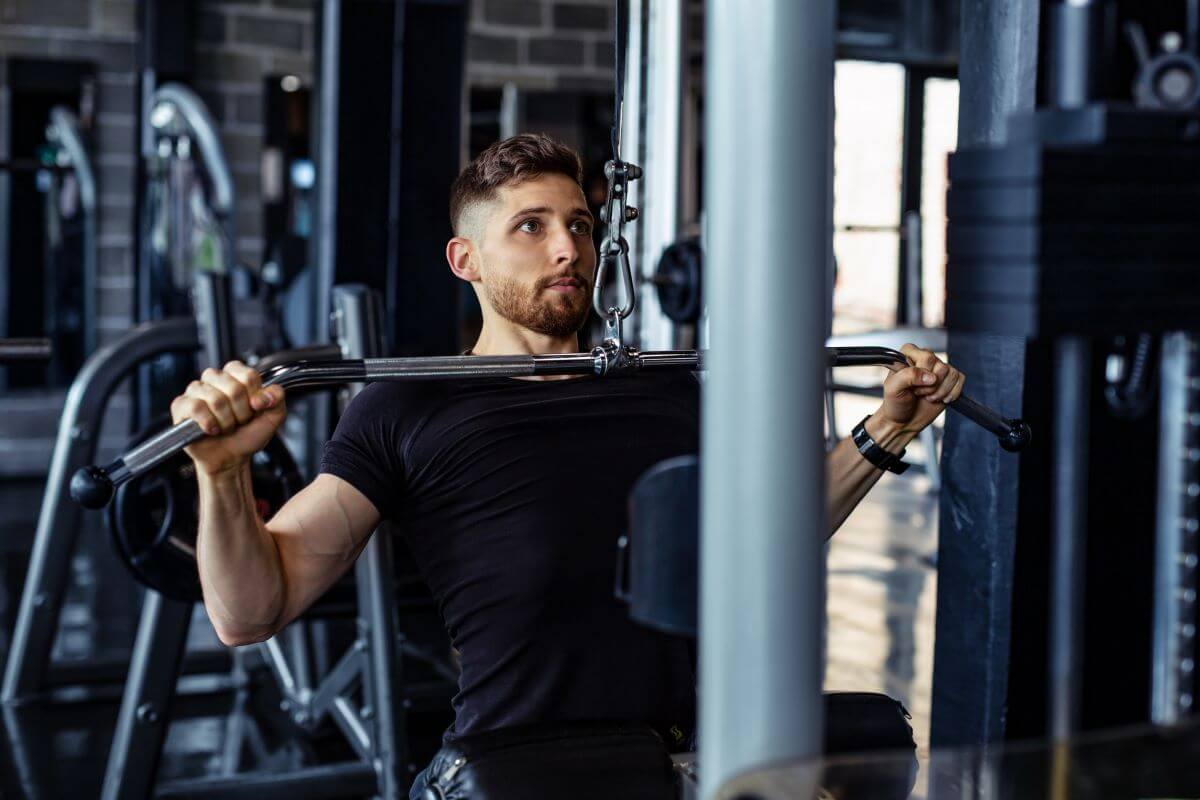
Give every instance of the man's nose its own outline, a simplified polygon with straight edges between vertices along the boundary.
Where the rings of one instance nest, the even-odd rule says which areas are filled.
[[[566,227],[556,230],[551,240],[553,256],[556,264],[575,264],[579,259],[580,252],[576,238]]]

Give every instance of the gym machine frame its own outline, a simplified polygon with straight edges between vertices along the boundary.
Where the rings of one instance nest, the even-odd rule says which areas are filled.
[[[312,730],[328,715],[341,730],[360,760],[305,768],[281,774],[243,773],[174,781],[155,786],[154,779],[176,674],[174,668],[187,638],[171,628],[161,635],[139,635],[132,662],[131,679],[122,708],[102,795],[106,798],[144,797],[153,792],[156,797],[248,797],[313,798],[375,793],[386,798],[401,797],[406,786],[405,713],[425,696],[446,700],[442,685],[421,684],[402,686],[402,662],[396,647],[400,637],[395,616],[393,563],[390,535],[383,530],[372,537],[354,567],[358,606],[357,639],[315,688],[311,685],[302,644],[293,648],[298,658],[290,664],[283,646],[274,639],[257,646],[277,681],[293,720],[301,727]],[[378,296],[361,287],[335,287],[334,298],[339,329],[335,333],[345,355],[375,353],[381,346]],[[326,378],[320,386],[342,386],[354,375],[334,375],[320,363],[309,363]],[[304,625],[303,617],[287,629],[293,646],[304,633],[295,626]],[[356,709],[350,695],[361,683],[364,703]],[[281,366],[268,369],[272,372],[289,369]],[[151,591],[146,597],[162,598]]]
[[[314,689],[308,672],[303,641],[304,616],[286,629],[296,660],[290,664],[283,646],[273,638],[257,646],[277,682],[287,708],[298,726],[312,731],[329,715],[344,734],[359,760],[299,769],[283,773],[233,773],[227,768],[226,775],[173,781],[156,786],[153,782],[163,738],[151,739],[159,719],[147,719],[140,711],[146,698],[131,699],[127,693],[121,719],[131,721],[117,729],[102,797],[113,798],[154,796],[162,798],[204,797],[291,798],[339,797],[348,794],[375,794],[387,798],[400,798],[406,786],[405,714],[422,696],[439,693],[440,686],[415,685],[402,688],[402,664],[397,652],[398,630],[395,616],[393,561],[390,534],[377,530],[355,563],[355,579],[358,607],[355,641]],[[344,356],[374,354],[382,347],[379,296],[361,286],[335,287],[333,294],[337,324],[335,335]],[[165,706],[174,682],[174,671],[152,677],[152,686]],[[152,665],[159,643],[135,650],[134,663]],[[361,683],[364,704],[356,708],[350,696]],[[319,384],[326,387],[341,386],[348,382],[338,377]],[[184,643],[171,640],[161,644],[181,649]],[[122,737],[124,730],[137,725],[150,732],[133,730]],[[134,759],[122,757],[132,751]],[[271,372],[287,367],[269,367]]]
[[[1151,58],[1139,27],[1126,24],[1143,70],[1134,87],[1134,106],[1104,100],[1110,1],[1056,3],[1051,9],[1053,69],[1050,106],[1009,116],[1006,141],[963,148],[950,159],[948,294],[959,299],[948,308],[950,327],[969,331],[1052,341],[1055,379],[1051,509],[1052,557],[1051,563],[1048,728],[1054,743],[1053,788],[1065,794],[1071,778],[1071,742],[1084,720],[1082,682],[1088,537],[1095,536],[1096,520],[1089,521],[1089,435],[1097,423],[1089,418],[1095,341],[1114,334],[1162,335],[1154,594],[1149,719],[1171,725],[1195,710],[1196,606],[1200,479],[1196,313],[1200,305],[1194,273],[1200,254],[1190,233],[1200,166],[1196,154],[1197,96],[1183,97],[1175,104],[1153,96],[1154,77],[1183,62],[1194,75],[1200,25],[1200,3],[1188,2],[1188,48]]]
[[[71,474],[94,458],[103,416],[115,387],[141,363],[164,353],[194,352],[201,346],[195,319],[180,318],[144,323],[112,343],[94,352],[84,365],[67,394],[49,470],[25,582],[0,693],[0,703],[11,705],[31,700],[56,680],[47,680],[50,657],[70,571],[71,556],[76,546],[81,518],[79,506],[71,502],[66,490]],[[122,665],[114,665],[113,678],[123,674]],[[89,669],[87,677],[95,678],[94,670]]]

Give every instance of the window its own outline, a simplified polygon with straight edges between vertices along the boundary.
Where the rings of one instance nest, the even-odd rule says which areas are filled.
[[[944,325],[945,289],[945,255],[947,171],[947,156],[956,148],[958,108],[958,80],[944,78],[930,78],[925,83],[923,153],[921,209],[922,224],[922,255],[921,276],[923,299],[922,307],[924,324],[929,327],[940,327]]]
[[[889,327],[895,325],[897,296],[905,70],[901,65],[840,60],[836,65],[835,90],[833,247],[837,267],[834,295],[834,332],[840,334]]]
[[[833,333],[842,334],[889,328],[905,322],[939,328],[944,322],[945,286],[945,231],[946,157],[956,146],[958,83],[941,69],[907,68],[897,64],[840,60],[835,77],[834,180],[834,220],[833,243],[837,269],[834,297]],[[906,216],[920,219],[919,250],[907,248],[902,224]]]

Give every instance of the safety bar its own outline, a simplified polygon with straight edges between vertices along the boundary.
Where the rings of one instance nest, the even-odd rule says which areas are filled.
[[[487,356],[462,356],[303,361],[275,365],[262,372],[263,385],[278,385],[288,390],[385,381],[502,378],[560,375],[596,375],[626,374],[643,370],[695,371],[704,368],[702,351],[639,351],[631,346],[618,349],[601,346],[588,353]],[[89,508],[100,508],[108,504],[116,487],[151,470],[206,434],[195,420],[186,420],[143,443],[105,467],[90,466],[79,469],[71,479],[70,493],[76,501]],[[1023,449],[1030,440],[1030,428],[1021,420],[1007,419],[964,395],[948,406],[996,435],[1004,449],[1013,452]],[[872,347],[864,348],[827,348],[830,367],[909,363],[903,354],[886,348]]]

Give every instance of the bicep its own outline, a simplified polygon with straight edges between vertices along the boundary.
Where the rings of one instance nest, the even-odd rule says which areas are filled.
[[[347,481],[330,474],[322,474],[287,502],[266,526],[277,546],[286,586],[284,611],[279,622],[281,626],[287,624],[321,596],[348,571],[379,522],[380,513],[366,496]]]

